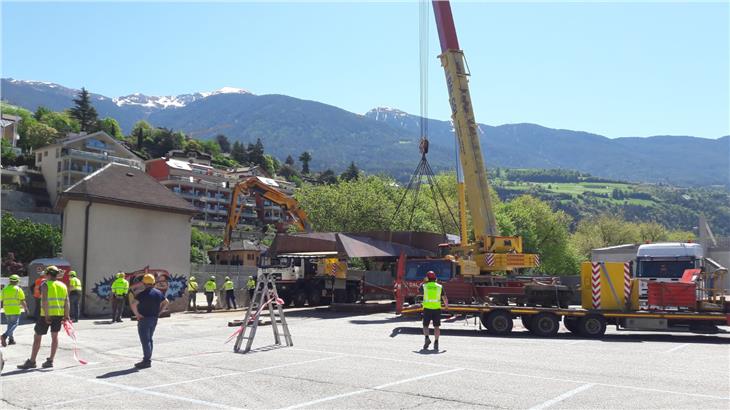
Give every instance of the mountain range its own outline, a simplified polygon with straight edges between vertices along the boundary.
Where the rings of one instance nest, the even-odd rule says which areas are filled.
[[[129,132],[136,121],[145,120],[154,125],[183,131],[196,138],[208,138],[224,133],[231,141],[252,142],[261,137],[267,151],[282,159],[289,155],[296,157],[305,150],[313,154],[312,169],[331,168],[341,172],[352,160],[365,171],[387,173],[401,180],[406,180],[419,161],[420,117],[392,108],[375,108],[362,115],[322,103],[281,95],[256,95],[240,88],[225,87],[216,91],[158,97],[135,94],[113,98],[92,93],[92,102],[101,117],[114,117],[125,132]],[[480,137],[487,167],[526,168],[558,168],[571,169],[610,179],[687,186],[719,185],[730,188],[730,136],[708,139],[685,136],[663,136],[614,138],[578,131],[546,128],[535,124],[510,124],[495,126],[479,124]],[[3,101],[32,110],[41,105],[56,111],[69,109],[78,90],[47,82],[1,79],[0,96]],[[455,155],[453,129],[450,121],[427,119],[426,123],[430,143],[429,160],[435,170],[452,169]]]

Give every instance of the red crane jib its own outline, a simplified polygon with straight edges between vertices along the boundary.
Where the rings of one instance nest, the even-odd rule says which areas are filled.
[[[445,52],[450,49],[453,50],[460,50],[454,22],[449,1],[437,1],[432,2],[442,52]]]

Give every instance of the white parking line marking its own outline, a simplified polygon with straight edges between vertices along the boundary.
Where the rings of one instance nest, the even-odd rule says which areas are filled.
[[[459,371],[464,369],[458,368],[447,370],[419,376],[384,384],[370,388],[367,388],[354,391],[337,395],[330,396],[284,408],[283,410],[291,410],[300,408],[329,401],[364,393],[372,391],[382,390],[388,387],[428,378]]]
[[[293,362],[280,365],[267,367],[244,371],[233,372],[194,379],[156,385],[140,388],[142,390],[149,390],[183,384],[192,383],[219,378],[244,374],[249,373],[254,373],[267,370],[305,364],[344,357],[344,355],[340,354],[336,356],[321,358],[297,362]],[[52,406],[67,404],[86,401],[95,398],[108,397],[120,394],[122,393],[115,392],[113,393],[107,393],[60,402],[53,403]]]
[[[578,387],[554,398],[550,400],[544,402],[536,406],[531,407],[530,410],[539,410],[546,409],[573,396],[594,386],[594,384],[585,384]]]
[[[675,351],[679,350],[686,347],[690,345],[689,343],[685,343],[674,347],[664,352],[665,353],[671,353]]]
[[[697,393],[682,392],[652,388],[604,383],[545,376],[538,376],[531,374],[526,374],[488,370],[465,367],[461,367],[462,370],[491,374],[527,378],[582,384],[591,384],[608,387],[669,394],[682,395],[692,397],[706,398],[730,401],[730,397],[724,396],[719,396]],[[431,363],[413,360],[406,360],[396,359],[366,355],[352,354],[338,352],[293,348],[291,350],[298,350],[328,354],[340,354],[351,357],[359,357],[377,360],[382,360],[422,365],[450,368],[454,366]]]
[[[128,391],[175,400],[183,401],[199,405],[218,408],[231,409],[235,409],[237,408],[212,402],[185,397],[178,395],[169,394],[148,390],[141,388],[94,379],[88,379],[72,375],[67,375],[67,377],[76,378],[92,383],[104,385]]]

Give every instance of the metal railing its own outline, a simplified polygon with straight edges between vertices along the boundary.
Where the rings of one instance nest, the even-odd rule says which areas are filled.
[[[138,161],[132,160],[125,158],[109,155],[95,153],[69,148],[65,148],[62,152],[62,154],[75,158],[81,158],[94,160],[104,162],[112,162],[121,164],[140,169],[142,169],[142,164]]]

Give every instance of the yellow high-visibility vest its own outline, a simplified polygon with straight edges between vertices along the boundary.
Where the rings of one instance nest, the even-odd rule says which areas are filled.
[[[423,285],[424,291],[423,302],[422,304],[425,309],[441,309],[441,303],[442,285],[435,282],[428,282]]]
[[[232,281],[229,280],[229,281],[224,282],[224,290],[232,290],[234,289],[234,285]]]
[[[71,291],[81,291],[82,289],[82,285],[80,279],[79,279],[76,277],[71,277],[70,280]]]
[[[214,292],[217,288],[215,281],[209,280],[204,284],[205,292]]]
[[[25,295],[23,291],[19,286],[15,285],[8,285],[2,289],[2,300],[4,311],[7,316],[13,316],[20,315],[22,306],[21,301],[25,300]]]
[[[127,294],[129,289],[129,283],[126,279],[122,278],[118,278],[114,280],[111,286],[112,293],[118,296],[123,296]]]
[[[66,285],[60,281],[54,280],[46,280],[47,292],[48,316],[53,316],[60,317],[64,316],[64,307],[68,292]],[[46,316],[46,310],[42,308],[42,315]]]

